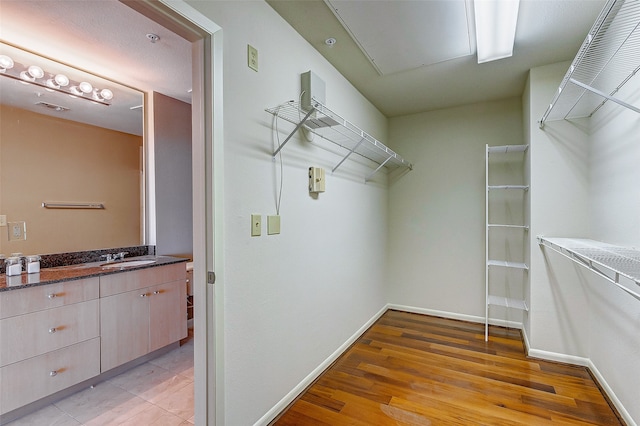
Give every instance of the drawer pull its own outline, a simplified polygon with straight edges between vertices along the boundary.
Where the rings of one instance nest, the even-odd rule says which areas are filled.
[[[140,293],[140,297],[147,297],[147,294],[145,293],[141,294]]]
[[[48,294],[48,296],[46,296],[50,299],[53,299],[57,297],[58,296],[54,293],[50,293],[52,294]]]
[[[162,292],[157,290],[152,293],[155,295],[157,295],[161,293]]]
[[[52,328],[51,328],[47,331],[50,333],[52,333],[50,334],[56,333],[57,329],[54,327]]]
[[[51,372],[49,373],[50,377],[53,377],[57,375],[59,373],[55,370],[51,370],[53,371],[49,371]]]

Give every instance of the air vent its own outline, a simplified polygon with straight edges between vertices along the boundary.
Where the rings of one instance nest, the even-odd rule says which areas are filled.
[[[49,103],[45,102],[37,102],[36,105],[40,106],[57,111],[58,112],[65,112],[69,110],[69,108]]]

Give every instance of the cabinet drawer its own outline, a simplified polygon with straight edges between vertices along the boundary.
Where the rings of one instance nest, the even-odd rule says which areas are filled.
[[[88,340],[99,335],[99,299],[45,310],[0,320],[0,334],[2,341],[0,348],[0,367],[54,350],[82,341]]]
[[[186,278],[186,270],[185,263],[179,263],[162,266],[159,266],[113,274],[100,276],[100,297],[108,296],[144,288],[156,284],[170,282],[180,280],[184,281]]]
[[[0,404],[0,415],[8,412],[90,378],[99,375],[99,337],[81,343],[0,368],[0,395],[2,395],[2,404]]]
[[[69,281],[27,288],[0,292],[0,319],[7,318],[14,316],[76,303],[88,300],[99,298],[99,277],[94,277],[85,279]]]

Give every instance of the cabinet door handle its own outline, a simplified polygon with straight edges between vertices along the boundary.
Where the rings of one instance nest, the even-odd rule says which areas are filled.
[[[51,370],[53,371],[49,371],[51,372],[49,373],[50,377],[53,377],[57,375],[59,373],[55,370]]]
[[[50,333],[52,333],[50,334],[56,333],[57,329],[54,327],[52,328],[51,328],[47,331]]]
[[[54,293],[51,293],[46,296],[50,299],[53,299],[57,297],[58,296]]]
[[[157,290],[152,293],[155,295],[157,295],[161,293],[161,291]]]
[[[145,293],[141,294],[140,293],[140,297],[147,297],[147,294]]]

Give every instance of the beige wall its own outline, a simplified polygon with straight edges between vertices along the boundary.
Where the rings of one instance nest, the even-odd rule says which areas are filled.
[[[0,214],[6,215],[8,221],[27,221],[27,241],[8,241],[7,227],[0,228],[0,253],[20,252],[24,254],[43,254],[137,245],[141,244],[141,163],[140,159],[143,142],[141,137],[51,117],[0,105]],[[104,210],[69,209],[57,210],[41,208],[42,201],[102,202],[106,205]]]

